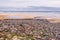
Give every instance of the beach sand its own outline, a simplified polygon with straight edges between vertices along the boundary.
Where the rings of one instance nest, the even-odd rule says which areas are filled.
[[[60,19],[54,18],[49,18],[48,20],[52,23],[60,23]]]
[[[60,19],[59,18],[55,18],[42,15],[40,15],[28,14],[16,13],[0,13],[0,20],[5,19],[27,19],[36,17],[40,17],[40,19],[43,18],[41,19],[46,19],[53,23],[60,22]]]

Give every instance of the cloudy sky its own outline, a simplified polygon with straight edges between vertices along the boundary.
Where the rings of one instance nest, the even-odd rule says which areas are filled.
[[[60,7],[60,0],[0,0],[0,7],[17,7],[18,8],[19,7],[20,8],[32,6],[41,6],[54,7]]]

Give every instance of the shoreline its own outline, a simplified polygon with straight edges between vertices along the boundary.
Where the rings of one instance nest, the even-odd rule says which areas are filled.
[[[36,15],[36,12],[35,14],[31,13],[32,14],[26,13],[10,13],[12,14],[8,13],[2,13],[4,12],[1,13],[0,11],[0,20],[3,19],[34,19],[36,17],[39,19],[46,19],[53,23],[58,22],[60,22],[60,18],[56,18],[58,17],[53,15],[54,16],[52,16],[49,15],[49,17],[47,13],[47,17],[45,14],[44,16],[42,12],[41,15]]]

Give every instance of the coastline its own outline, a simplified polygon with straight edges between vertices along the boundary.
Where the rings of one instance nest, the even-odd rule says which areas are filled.
[[[16,14],[18,13],[14,14],[12,13],[10,14],[6,13],[8,14],[3,13],[3,15],[1,12],[0,17],[0,38],[1,36],[0,40],[6,40],[4,39],[9,40],[9,39],[12,40],[22,40],[20,39],[27,40],[41,40],[39,39],[43,40],[47,40],[45,39],[51,40],[49,39],[54,40],[52,39],[56,40],[54,39],[59,39],[60,33],[59,34],[60,30],[59,32],[60,28],[59,29],[60,25],[60,19],[46,16],[45,14],[45,16],[41,15],[36,16],[38,15],[26,14]],[[24,17],[21,17],[22,16]],[[58,25],[58,23],[59,23],[59,24]],[[57,35],[57,36],[56,37],[56,35]]]
[[[37,17],[37,19],[46,19],[53,23],[55,23],[60,22],[60,18],[56,18],[58,17],[54,15],[53,16],[47,15],[43,15],[43,13],[40,14],[40,15],[37,13],[33,14],[33,13],[28,14],[30,13],[20,13],[22,12],[18,13],[6,13],[0,12],[0,20],[3,19],[35,19],[33,18]],[[48,13],[47,12],[47,14],[48,14]]]

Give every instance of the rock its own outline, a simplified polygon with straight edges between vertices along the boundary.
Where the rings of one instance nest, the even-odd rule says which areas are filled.
[[[19,36],[15,36],[11,39],[14,40],[21,40],[17,37]]]
[[[12,34],[8,34],[6,35],[8,39],[9,37],[11,39],[12,38]]]
[[[3,36],[1,39],[0,37],[0,40],[4,40]]]

